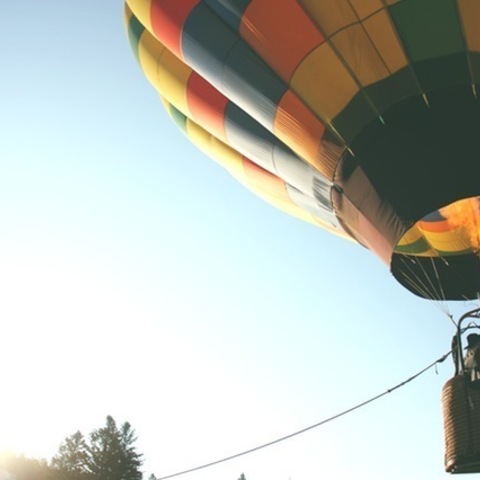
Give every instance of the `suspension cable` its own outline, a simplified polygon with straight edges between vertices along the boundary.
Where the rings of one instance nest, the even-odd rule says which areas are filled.
[[[434,261],[433,257],[430,257],[431,264],[437,280],[439,286],[441,298],[442,298],[442,301],[446,301],[446,299],[443,288],[437,268]]]
[[[447,302],[442,301],[436,296],[434,291],[432,292],[428,286],[421,279],[415,272],[409,264],[410,262],[416,265],[417,264],[416,259],[406,256],[402,256],[401,259],[405,269],[401,272],[406,282],[422,295],[423,297],[427,299],[444,314],[450,319],[451,317]]]

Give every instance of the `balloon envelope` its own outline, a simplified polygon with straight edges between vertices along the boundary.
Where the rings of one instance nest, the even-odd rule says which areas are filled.
[[[366,246],[389,265],[395,278],[415,294],[432,299],[476,299],[480,291],[479,229],[480,163],[480,105],[477,95],[480,73],[480,1],[464,0],[126,0],[125,15],[131,46],[147,78],[159,93],[171,117],[192,141],[227,168],[238,180],[270,202],[289,213]]]

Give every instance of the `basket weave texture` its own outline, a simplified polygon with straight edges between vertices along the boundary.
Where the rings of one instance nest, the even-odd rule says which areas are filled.
[[[442,403],[444,420],[445,442],[445,468],[447,472],[456,473],[469,473],[480,472],[480,389],[472,387],[464,375],[460,374],[452,378],[444,385],[442,393]]]

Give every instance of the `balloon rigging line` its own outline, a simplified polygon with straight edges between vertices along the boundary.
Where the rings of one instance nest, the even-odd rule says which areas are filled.
[[[425,289],[425,286],[421,283],[419,278],[417,278],[413,272],[410,272],[410,276],[406,271],[399,272],[402,274],[406,282],[424,296],[428,301],[435,301],[431,296],[429,291]],[[405,268],[410,268],[407,264]]]
[[[452,315],[445,297],[436,266],[432,259],[432,267],[437,278],[440,290],[442,294],[441,296],[437,293],[430,279],[431,288],[410,268],[409,261],[417,265],[423,271],[425,278],[429,278],[420,262],[416,259],[405,256],[403,256],[402,260],[405,267],[410,273],[402,272],[405,281],[433,304],[437,308],[457,327],[457,324]],[[452,271],[463,284],[467,284],[465,280],[456,269],[452,270]],[[442,257],[440,257],[444,263],[448,266],[448,262]],[[468,297],[464,295],[464,301],[471,301]],[[476,299],[480,301],[480,296]]]
[[[436,287],[431,277],[427,273],[425,269],[425,268],[420,260],[418,260],[418,265],[421,269],[422,273],[429,283],[431,287],[431,291],[433,292],[432,297],[437,300],[439,301],[443,301],[444,300],[436,288]],[[437,279],[440,284],[440,280],[438,277]]]
[[[199,470],[208,468],[247,455],[274,445],[297,436],[333,421],[363,407],[404,386],[417,378],[430,369],[437,366],[437,364],[441,363],[453,352],[451,350],[415,374],[400,383],[373,397],[354,406],[340,412],[332,416],[322,420],[312,425],[297,431],[274,440],[235,454],[205,464],[165,476],[159,477],[156,480],[165,480],[195,472]]]
[[[442,301],[446,301],[445,295],[444,292],[436,266],[434,261],[433,258],[430,258],[431,264],[438,282],[439,287],[442,300]]]
[[[428,287],[412,269],[408,262],[410,261],[416,265],[416,261],[415,259],[404,256],[402,258],[404,266],[407,268],[410,273],[409,277],[406,272],[403,273],[404,277],[408,280],[411,285],[413,286],[428,299],[431,301],[433,301],[437,299],[433,296]]]
[[[437,308],[444,314],[448,317],[451,317],[448,306],[445,302],[441,302],[430,290],[429,288],[412,269],[409,264],[409,261],[416,264],[416,261],[410,258],[404,256],[402,259],[404,265],[411,275],[404,271],[402,273],[406,281],[412,286],[427,299]]]

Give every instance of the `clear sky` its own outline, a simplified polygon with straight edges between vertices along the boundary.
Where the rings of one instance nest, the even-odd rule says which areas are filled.
[[[237,184],[223,169],[196,150],[173,124],[133,58],[125,33],[122,1],[1,0],[0,161],[0,448],[50,459],[63,438],[79,429],[86,433],[102,425],[107,415],[132,424],[138,435],[138,449],[145,454],[145,472],[166,475],[253,447],[307,426],[386,390],[412,375],[448,351],[454,327],[437,305],[417,298],[402,288],[374,255],[359,246],[337,238],[273,209]],[[314,479],[405,480],[444,478],[441,388],[454,371],[450,359],[412,383],[357,412],[277,446],[182,478],[194,480],[236,480],[243,471],[248,480],[310,480]],[[470,306],[461,304],[450,308],[456,316]]]

